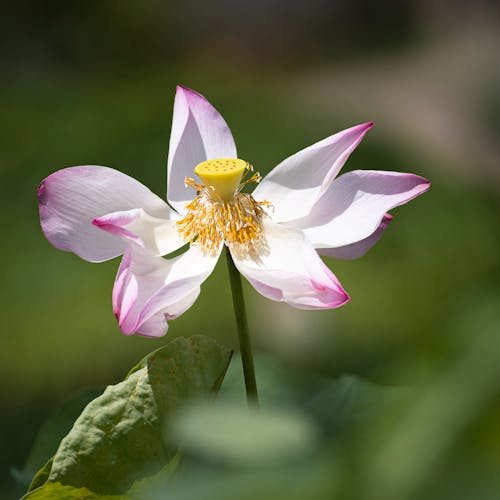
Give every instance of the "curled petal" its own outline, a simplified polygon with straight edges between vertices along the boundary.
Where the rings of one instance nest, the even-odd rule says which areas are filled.
[[[200,94],[190,89],[177,85],[174,107],[168,159],[167,184],[167,198],[171,205],[180,213],[184,213],[186,203],[193,199],[196,193],[184,185],[185,178],[193,176],[194,169],[197,164],[209,159],[224,158],[236,158],[236,147],[229,127],[218,111]]]
[[[393,218],[390,214],[385,214],[378,228],[368,237],[355,243],[335,248],[318,248],[317,251],[321,255],[342,259],[356,259],[361,257],[367,253],[381,237],[389,225]]]
[[[165,335],[168,329],[168,321],[172,320],[178,317],[194,304],[200,294],[201,288],[197,287],[177,302],[170,305],[162,311],[160,311],[153,315],[139,326],[136,333],[142,336],[149,337],[159,337]]]
[[[360,142],[373,123],[366,123],[345,130],[329,137],[302,150],[281,162],[266,176],[253,192],[254,198],[259,201],[264,200],[270,201],[274,207],[273,220],[282,222],[305,217],[310,211],[313,205],[331,184],[352,152]]]
[[[42,229],[49,242],[61,250],[73,252],[87,261],[100,262],[116,257],[124,252],[125,245],[122,239],[98,229],[91,221],[110,212],[134,209],[141,207],[153,216],[168,219],[172,212],[166,203],[138,181],[114,169],[96,166],[79,166],[59,170],[42,181],[38,189],[39,209]]]
[[[265,233],[266,245],[261,248],[256,256],[240,255],[235,251],[231,250],[234,262],[238,269],[249,281],[259,293],[272,300],[285,302],[295,307],[303,309],[326,309],[338,307],[346,303],[349,297],[335,276],[323,262],[302,231],[282,226],[278,224],[265,223],[264,229]]]
[[[160,256],[168,254],[183,246],[186,243],[180,237],[177,229],[175,219],[167,220],[151,216],[142,209],[132,209],[134,210],[115,212],[95,219],[91,222],[102,230],[133,242],[154,255]]]
[[[198,296],[201,284],[211,273],[218,259],[218,254],[214,256],[205,256],[196,245],[192,245],[188,251],[178,257],[170,259],[165,259],[151,255],[136,245],[131,244],[125,253],[116,278],[113,293],[113,309],[123,333],[129,335],[136,333],[151,337],[157,337],[165,335],[168,327],[167,320],[176,318],[191,306]]]
[[[373,234],[379,227],[386,212],[397,206],[404,204],[427,190],[430,185],[428,180],[413,174],[382,171],[370,171],[353,171],[345,174],[334,181],[328,190],[314,206],[309,215],[302,219],[290,222],[291,226],[303,229],[308,238],[316,249],[341,247],[364,240]]]

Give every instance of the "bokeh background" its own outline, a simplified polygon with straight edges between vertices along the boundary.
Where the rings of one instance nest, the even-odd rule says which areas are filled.
[[[3,6],[0,52],[2,75],[0,82],[1,133],[0,137],[1,297],[0,374],[1,498],[16,497],[9,467],[22,467],[39,426],[59,402],[79,388],[118,382],[140,357],[163,344],[165,339],[126,338],[119,332],[111,310],[111,291],[118,260],[94,265],[52,248],[40,232],[35,193],[38,182],[57,169],[78,164],[108,165],[134,176],[160,195],[165,193],[167,152],[175,84],[181,83],[205,94],[229,122],[241,156],[263,173],[291,154],[339,130],[368,120],[377,124],[349,160],[346,169],[383,169],[413,172],[430,178],[433,186],[425,196],[393,211],[394,221],[376,247],[358,261],[327,261],[353,298],[347,306],[335,311],[305,312],[267,301],[249,287],[245,288],[255,348],[300,373],[314,372],[328,377],[349,373],[384,386],[411,387],[416,395],[378,447],[366,448],[359,443],[353,485],[358,476],[375,489],[359,492],[359,498],[496,498],[500,489],[500,193],[500,11],[495,1],[471,1],[270,0],[197,2],[192,0],[98,1],[75,2],[18,0]],[[208,334],[233,347],[236,339],[224,261],[203,287],[199,302],[171,326],[168,336]]]

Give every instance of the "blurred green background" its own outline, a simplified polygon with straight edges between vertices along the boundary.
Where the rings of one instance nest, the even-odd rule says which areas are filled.
[[[500,461],[500,297],[500,107],[499,10],[494,1],[316,1],[274,0],[202,2],[172,0],[63,2],[22,0],[5,5],[0,40],[2,129],[0,143],[2,246],[0,370],[2,453],[0,467],[1,498],[15,497],[9,466],[22,467],[40,423],[60,401],[79,388],[118,382],[138,359],[165,342],[120,334],[111,310],[111,291],[118,260],[94,265],[52,248],[40,231],[35,193],[38,183],[55,170],[72,165],[91,164],[111,166],[139,179],[159,195],[165,194],[167,152],[175,84],[182,84],[200,91],[220,110],[233,131],[240,155],[264,173],[291,154],[339,130],[369,120],[377,124],[349,160],[346,169],[379,169],[413,172],[432,179],[432,188],[425,196],[393,211],[394,221],[378,245],[359,261],[327,261],[353,299],[348,305],[335,311],[305,312],[267,301],[249,287],[245,288],[255,348],[299,370],[333,376],[348,372],[382,385],[413,387],[419,395],[379,450],[357,443],[365,458],[356,462],[390,498],[498,498]],[[236,342],[225,264],[222,260],[193,308],[170,325],[169,336],[207,334],[233,347]]]

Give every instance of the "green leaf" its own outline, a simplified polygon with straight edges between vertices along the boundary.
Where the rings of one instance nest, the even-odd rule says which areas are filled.
[[[365,422],[376,417],[390,406],[404,401],[408,394],[406,389],[398,387],[390,387],[378,385],[353,375],[343,374],[336,378],[327,377],[300,370],[283,362],[264,355],[257,355],[255,359],[255,363],[260,402],[262,406],[295,406],[310,413],[327,434],[334,434],[345,427]],[[231,365],[225,378],[218,399],[244,402],[244,382],[240,359],[236,359]]]
[[[131,488],[127,492],[128,495],[135,499],[143,499],[144,493],[165,486],[172,477],[179,467],[183,458],[181,451],[178,451],[173,457],[160,471],[153,475],[135,482]]]
[[[336,434],[346,426],[365,423],[376,417],[393,405],[402,402],[407,395],[407,391],[403,388],[380,386],[352,375],[342,375],[337,379],[324,379],[314,395],[304,402],[306,410],[312,413],[328,434]]]
[[[44,486],[23,497],[23,500],[105,500],[129,500],[131,497],[120,495],[97,495],[85,487],[77,488],[70,486],[63,485],[60,483],[48,483]]]
[[[53,458],[52,456],[46,463],[35,475],[29,485],[28,492],[30,492],[42,486],[47,482],[52,468]]]
[[[195,336],[190,338],[177,338],[145,358],[128,376],[123,382],[106,388],[103,394],[87,405],[69,433],[62,441],[55,455],[47,483],[41,489],[32,491],[46,490],[47,484],[56,483],[77,488],[86,488],[94,494],[124,494],[133,483],[160,471],[174,455],[175,451],[165,440],[165,424],[172,413],[188,400],[201,397],[208,397],[217,391],[227,369],[232,353],[208,337]]]
[[[161,347],[149,353],[145,356],[135,365],[130,369],[125,378],[126,379],[132,375],[135,372],[147,366],[148,359],[149,359],[162,349],[164,348],[162,347]]]

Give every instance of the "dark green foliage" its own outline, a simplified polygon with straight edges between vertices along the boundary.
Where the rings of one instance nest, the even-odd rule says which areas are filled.
[[[26,498],[52,498],[54,489],[61,487],[87,488],[90,494],[108,495],[125,493],[135,482],[158,472],[175,456],[176,449],[166,442],[164,432],[171,414],[188,401],[195,398],[208,398],[218,390],[229,363],[231,352],[208,337],[195,336],[188,339],[177,338],[145,358],[138,368],[132,371],[123,382],[107,387],[103,394],[92,401],[87,405],[57,449],[49,472],[50,463],[38,475],[33,485],[34,489]],[[40,487],[45,476],[48,481]]]

